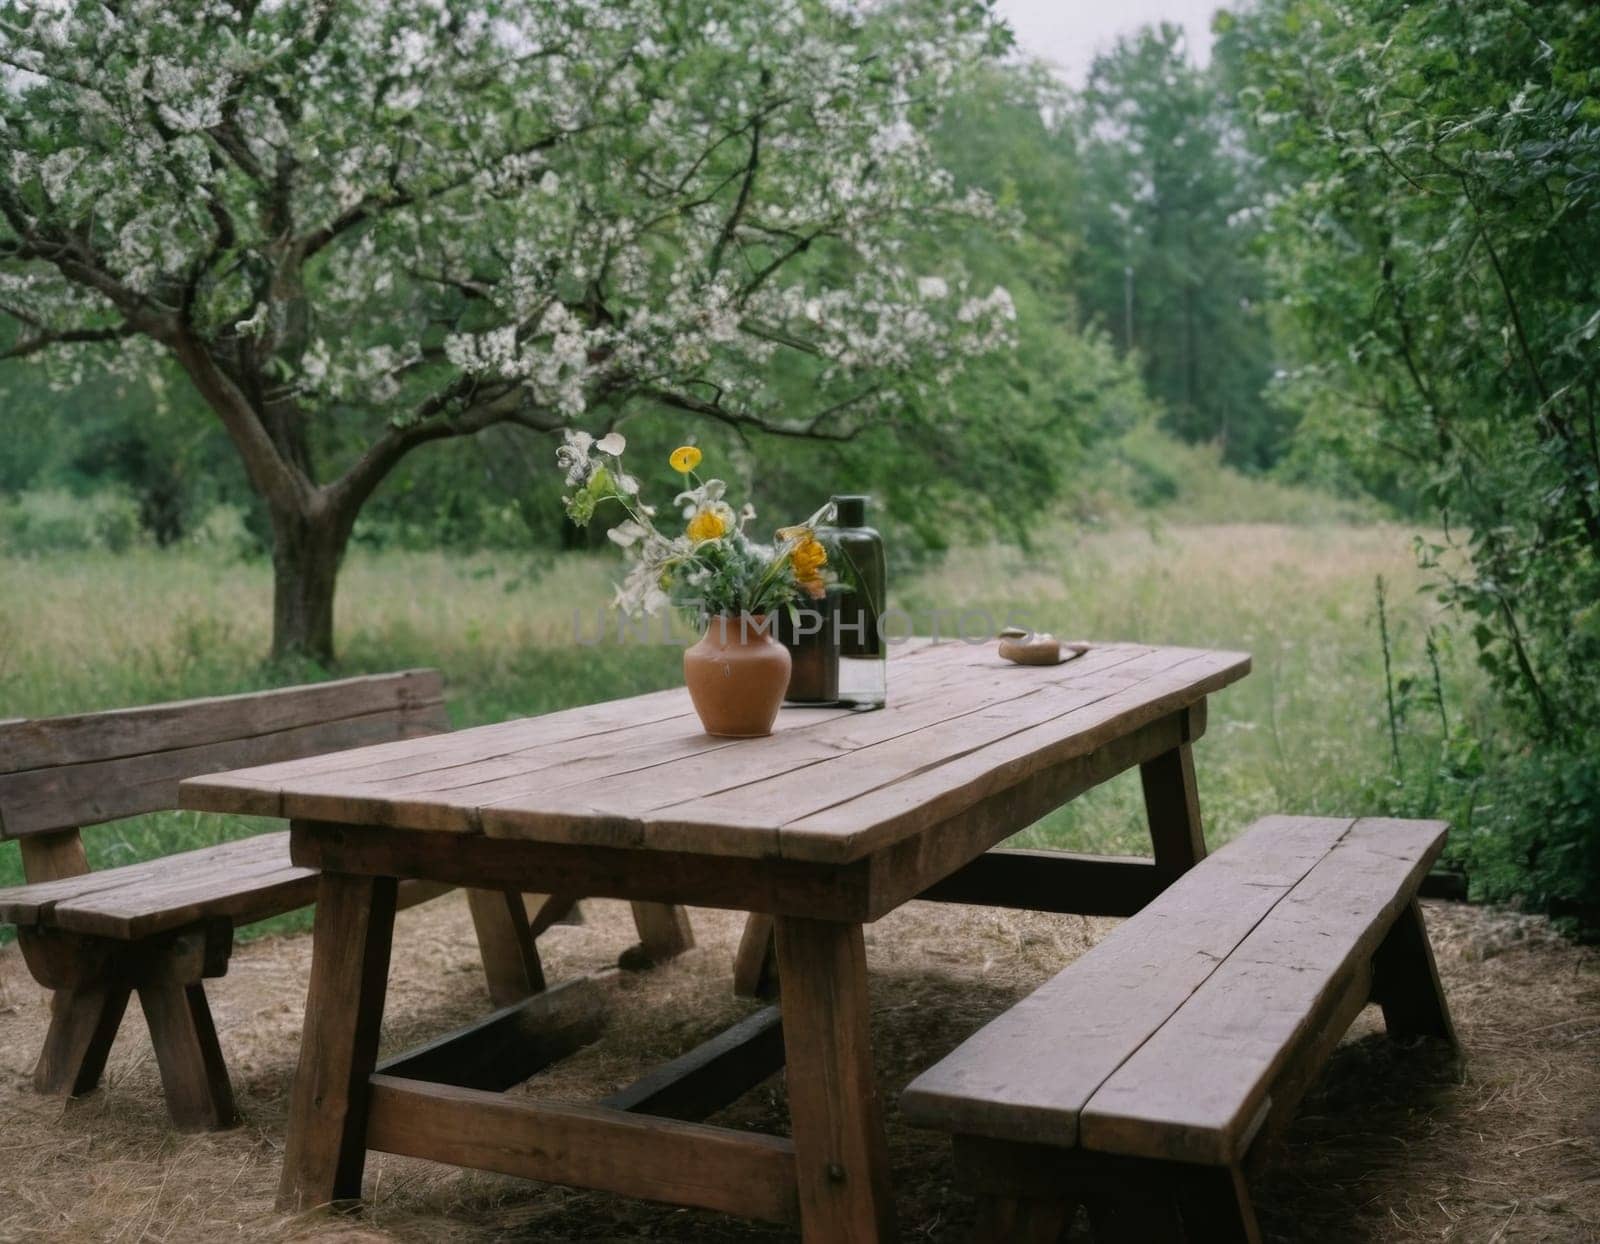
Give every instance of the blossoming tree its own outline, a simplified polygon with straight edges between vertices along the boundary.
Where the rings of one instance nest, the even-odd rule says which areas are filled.
[[[87,366],[178,366],[223,425],[272,521],[275,582],[273,653],[331,659],[335,574],[360,508],[389,472],[417,446],[509,423],[545,433],[580,424],[605,430],[651,404],[765,434],[839,439],[937,394],[966,359],[1004,345],[1013,311],[1004,289],[974,290],[955,260],[919,271],[907,243],[947,224],[995,216],[986,196],[960,191],[930,156],[926,135],[967,67],[1004,41],[986,0],[923,0],[864,11],[839,0],[458,0],[127,0],[119,4],[0,0],[0,357],[43,361],[67,384]],[[773,379],[804,376],[811,405],[780,410]]]

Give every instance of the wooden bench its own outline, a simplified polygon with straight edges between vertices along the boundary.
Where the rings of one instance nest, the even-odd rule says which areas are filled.
[[[136,990],[148,1022],[171,1118],[185,1130],[229,1126],[237,1116],[202,981],[225,974],[235,927],[309,905],[316,897],[317,873],[291,864],[287,830],[90,873],[79,827],[175,807],[182,778],[444,732],[449,728],[437,671],[415,670],[263,692],[75,716],[0,723],[0,839],[18,839],[27,885],[0,890],[0,921],[17,925],[22,954],[37,982],[54,991],[50,1028],[33,1079],[40,1092],[78,1096],[97,1084],[131,992]],[[534,938],[575,899],[470,889],[468,895],[493,1002],[503,1007],[545,988]],[[635,913],[647,958],[663,959],[693,943],[681,910],[640,903]],[[448,891],[443,884],[407,882],[401,885],[397,905],[411,905]]]
[[[1097,1240],[1255,1241],[1260,1238],[1244,1177],[1283,1125],[1359,1011],[1371,1000],[1381,1005],[1390,1036],[1455,1038],[1416,897],[1420,882],[1443,845],[1447,827],[1441,822],[1270,817],[1191,869],[1094,948],[915,1080],[902,1098],[907,1120],[953,1133],[958,1178],[980,1198],[980,1240],[1054,1241],[1063,1236],[1080,1204],[1087,1207]]]

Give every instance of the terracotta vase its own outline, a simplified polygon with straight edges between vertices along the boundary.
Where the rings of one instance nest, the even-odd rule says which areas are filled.
[[[728,737],[758,737],[770,734],[790,677],[791,659],[787,650],[773,638],[766,615],[720,615],[711,618],[705,635],[683,653],[684,677],[690,696],[707,734]]]

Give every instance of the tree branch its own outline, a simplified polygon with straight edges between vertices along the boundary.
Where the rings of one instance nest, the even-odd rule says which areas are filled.
[[[1464,175],[1461,180],[1464,195],[1473,212],[1478,229],[1478,236],[1484,245],[1499,286],[1529,377],[1542,403],[1549,404],[1550,393],[1529,341],[1518,304],[1499,256],[1467,179]]]
[[[823,353],[820,347],[781,328],[750,319],[740,321],[740,329],[758,338],[793,349],[799,352],[816,357],[822,357]]]
[[[490,392],[478,392],[478,381],[465,375],[419,405],[404,425],[391,425],[327,491],[333,507],[357,511],[382,481],[415,447],[434,441],[472,435],[498,423],[513,423],[544,433],[562,428],[562,420],[532,406],[522,386],[509,383],[496,384]]]
[[[876,395],[880,390],[875,387],[819,412],[803,424],[777,423],[751,412],[731,409],[720,404],[720,400],[708,401],[685,394],[655,387],[643,387],[637,391],[643,396],[675,409],[711,418],[738,429],[754,429],[770,435],[789,438],[837,442],[853,441],[863,429],[860,425],[846,429],[830,429],[822,426],[825,421],[851,407]]]
[[[237,94],[225,108],[223,121],[205,132],[237,168],[252,180],[261,185],[267,185],[271,180],[260,162],[249,149],[246,139],[238,130],[236,120]]]
[[[832,225],[821,225],[809,234],[800,235],[790,247],[781,252],[751,278],[740,291],[738,301],[742,304],[786,264],[799,255],[805,253],[817,238],[829,235]]]
[[[1552,394],[1545,380],[1527,334],[1517,299],[1467,177],[1463,174],[1460,179],[1463,192],[1471,209],[1500,290],[1530,380],[1540,400],[1537,426],[1541,439],[1556,438],[1567,461],[1566,466],[1572,486],[1569,495],[1593,550],[1600,554],[1600,515],[1589,500],[1576,437],[1568,419],[1558,410],[1556,396]]]
[[[723,226],[709,256],[709,272],[713,276],[720,271],[725,247],[732,240],[749,203],[760,162],[761,118],[759,113],[751,123],[751,138],[749,155],[736,201]]]
[[[402,188],[391,183],[391,195],[367,195],[324,227],[312,231],[299,240],[296,248],[302,261],[310,258],[344,233],[385,213],[434,199],[469,184],[482,169],[476,168],[433,187],[419,188]],[[519,147],[502,152],[495,158],[499,161],[548,149],[574,134],[582,132],[581,127],[573,130],[561,130]]]
[[[125,323],[118,326],[94,329],[78,329],[46,331],[21,339],[8,349],[0,350],[0,361],[25,357],[60,344],[77,344],[103,342],[121,339],[135,335],[138,331],[134,326]]]
[[[38,259],[51,264],[70,281],[91,288],[103,296],[143,330],[149,331],[147,324],[140,321],[151,318],[152,308],[146,299],[123,285],[105,269],[86,237],[71,233],[43,233],[28,214],[20,198],[4,183],[0,183],[0,214],[20,240],[13,248],[19,257]]]

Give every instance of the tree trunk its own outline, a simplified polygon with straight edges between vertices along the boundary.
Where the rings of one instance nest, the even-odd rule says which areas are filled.
[[[308,658],[326,667],[334,665],[334,606],[337,575],[353,524],[340,514],[321,508],[310,514],[272,510],[274,583],[272,659]]]

